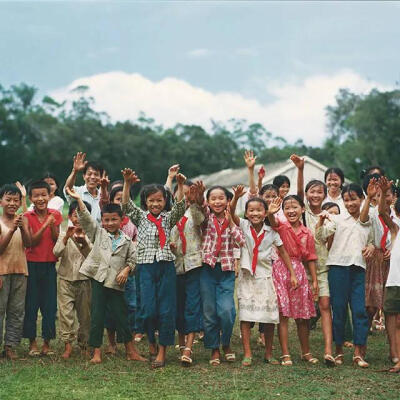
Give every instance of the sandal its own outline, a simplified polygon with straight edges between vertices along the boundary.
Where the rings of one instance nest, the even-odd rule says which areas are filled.
[[[151,363],[151,369],[155,369],[164,368],[165,366],[165,361],[166,360],[162,361],[153,360]]]
[[[335,367],[336,365],[335,359],[332,355],[328,354],[325,354],[324,357],[324,361],[326,366],[329,367]]]
[[[234,362],[236,361],[236,357],[235,353],[225,353],[224,355],[225,361],[230,362]]]
[[[214,359],[210,359],[209,361],[209,364],[212,366],[219,366],[221,363],[220,359],[218,358]]]
[[[30,350],[28,354],[28,356],[33,357],[37,357],[41,355],[39,354],[41,354],[39,350]]]
[[[337,365],[342,365],[344,362],[344,354],[339,354],[334,357],[335,363]]]
[[[182,355],[180,359],[182,365],[187,367],[191,365],[193,361],[191,357],[184,355]],[[183,351],[189,351],[191,356],[193,354],[192,350],[188,347],[184,347]]]
[[[313,357],[312,353],[308,352],[310,353],[303,354],[301,357],[302,360],[309,363],[313,365],[317,364],[320,361],[317,358]],[[311,356],[310,358],[306,358],[307,356]]]
[[[353,364],[361,368],[368,368],[369,366],[369,364],[360,356],[353,356]]]
[[[291,357],[288,353],[287,355],[282,355],[280,358],[281,362],[279,363],[283,366],[292,366],[293,364],[292,359],[291,361]],[[288,358],[288,360],[285,360],[283,359]]]
[[[397,364],[400,360],[398,357],[392,357],[390,356],[388,357],[390,362],[394,364]]]
[[[391,373],[400,373],[400,364],[399,366],[395,366],[391,368],[390,368],[388,372]]]
[[[272,358],[264,358],[264,363],[267,364],[275,365],[279,365],[280,363],[276,358],[270,357]]]
[[[179,353],[178,360],[181,361],[182,354],[185,349],[185,346],[181,346],[177,345],[174,347],[178,350],[179,348]]]
[[[242,361],[242,366],[246,367],[250,367],[252,364],[252,357],[244,357]]]

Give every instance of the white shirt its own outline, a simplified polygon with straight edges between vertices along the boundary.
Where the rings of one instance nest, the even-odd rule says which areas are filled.
[[[381,240],[383,236],[384,232],[384,229],[379,217],[378,207],[371,207],[369,210],[369,216],[371,223],[371,227],[373,235],[374,244],[376,248],[381,249]],[[391,242],[391,235],[389,230],[386,241],[386,249],[390,248]]]
[[[347,215],[330,215],[331,220],[325,220],[324,225],[316,229],[315,238],[318,240],[326,241],[328,237],[334,234],[333,242],[325,265],[331,265],[348,266],[355,265],[366,269],[365,259],[362,255],[362,250],[367,244],[372,242],[371,222],[362,223],[359,219],[355,220],[348,212]]]
[[[95,197],[90,194],[85,184],[82,186],[74,186],[73,188],[76,193],[79,194],[82,200],[90,204],[91,208],[91,216],[99,223],[101,223],[101,212],[99,203],[100,199],[100,189],[97,190],[97,196]],[[64,187],[64,195],[69,205],[73,200],[66,192]]]
[[[386,287],[399,286],[400,286],[400,233],[398,233],[394,241],[393,247],[391,253],[390,263],[390,267],[388,276],[386,284]]]
[[[331,198],[328,193],[327,196],[324,200],[323,199],[322,205],[329,202],[332,202],[338,205],[340,210],[340,213],[343,214],[348,214],[347,210],[345,207],[343,199],[341,195],[341,194],[336,198]]]
[[[272,274],[272,260],[271,260],[273,245],[280,246],[283,244],[278,233],[276,232],[270,227],[264,224],[263,228],[257,235],[258,238],[265,231],[264,237],[258,248],[258,253],[257,264],[255,274],[256,278],[270,277]],[[242,247],[241,256],[241,268],[248,269],[252,274],[252,269],[253,251],[255,244],[250,228],[251,224],[248,220],[240,218],[240,225],[245,237],[245,246]]]

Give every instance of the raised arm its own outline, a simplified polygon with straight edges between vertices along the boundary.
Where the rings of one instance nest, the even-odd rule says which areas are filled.
[[[243,196],[246,192],[243,185],[239,185],[237,186],[232,188],[234,193],[234,194],[233,198],[229,205],[230,209],[230,214],[233,221],[237,226],[240,226],[240,219],[236,214],[236,208],[238,200]]]
[[[369,215],[370,205],[373,197],[376,196],[378,187],[376,178],[372,178],[369,183],[367,189],[367,195],[360,213],[360,217],[359,218],[362,223],[365,223],[369,221]]]
[[[385,195],[386,192],[391,189],[393,182],[388,180],[386,177],[381,177],[378,182],[379,187],[381,191],[381,194],[379,198],[378,209],[379,215],[381,215],[385,223],[388,227],[392,235],[397,235],[399,229],[398,225],[394,223],[389,214],[387,210]],[[393,236],[392,241],[393,243],[394,238]]]
[[[261,165],[258,171],[258,180],[257,185],[258,193],[260,193],[263,185],[263,180],[265,176],[266,172],[264,167],[265,166]]]
[[[279,211],[281,206],[282,200],[280,197],[277,197],[269,204],[268,209],[268,219],[270,223],[271,227],[275,228],[279,226],[278,220],[277,222],[274,214],[275,214]]]
[[[107,204],[110,202],[109,192],[108,191],[108,187],[110,183],[110,181],[107,175],[105,169],[100,180],[100,189],[101,187],[100,194],[100,209],[101,209]]]
[[[251,151],[245,151],[244,158],[248,170],[249,180],[249,193],[253,195],[257,195],[257,190],[254,177],[254,170],[255,164],[257,157],[255,156],[254,155],[253,151],[249,150]]]
[[[298,172],[297,177],[297,194],[303,201],[304,199],[304,165],[305,161],[304,157],[302,158],[295,154],[292,154],[290,157],[291,160],[297,168]]]
[[[76,180],[77,174],[81,171],[83,171],[88,161],[85,160],[86,156],[86,153],[78,152],[73,158],[73,166],[72,170],[65,183],[64,188],[64,192],[66,195],[67,201],[70,202],[69,199],[67,189],[71,189],[74,187]]]
[[[24,213],[27,211],[27,200],[26,202],[27,194],[26,189],[24,185],[23,185],[18,181],[14,184],[17,186],[21,193],[21,201],[22,209]]]
[[[168,170],[168,173],[165,185],[169,189],[171,193],[173,193],[173,189],[172,186],[174,178],[176,177],[179,172],[180,168],[180,165],[178,164],[174,164],[176,165],[172,165]]]
[[[176,176],[177,184],[178,186],[176,194],[176,201],[179,202],[183,200],[184,198],[184,191],[183,187],[186,180],[186,178],[183,174],[179,173]]]

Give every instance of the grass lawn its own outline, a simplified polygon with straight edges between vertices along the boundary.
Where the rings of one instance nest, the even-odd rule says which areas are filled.
[[[209,352],[204,350],[201,342],[195,345],[195,364],[190,369],[182,368],[177,359],[178,351],[170,348],[166,369],[151,371],[148,364],[125,361],[123,355],[123,346],[120,345],[118,355],[112,357],[104,356],[103,365],[89,365],[88,360],[82,359],[77,348],[70,361],[64,361],[58,356],[62,353],[63,345],[58,339],[54,343],[54,347],[57,351],[57,356],[32,359],[27,357],[27,344],[25,340],[18,350],[21,359],[12,363],[0,358],[0,400],[19,399],[52,399],[56,400],[73,399],[162,399],[174,400],[195,399],[267,399],[271,398],[292,399],[400,399],[400,375],[380,372],[388,367],[388,348],[384,333],[376,332],[369,339],[369,350],[367,359],[372,364],[368,370],[362,370],[351,365],[351,351],[347,350],[345,357],[345,366],[329,369],[321,363],[315,366],[308,365],[301,361],[295,331],[291,331],[291,352],[294,363],[292,367],[271,366],[263,364],[263,350],[256,345],[257,329],[253,329],[253,366],[248,368],[241,367],[240,361],[242,353],[237,326],[233,339],[233,347],[237,352],[239,361],[233,364],[222,363],[220,367],[209,367],[208,362]],[[323,350],[321,333],[319,328],[310,335],[313,352],[321,359]],[[145,339],[138,345],[143,354],[147,354],[147,343]],[[275,340],[275,355],[279,356],[279,344]]]

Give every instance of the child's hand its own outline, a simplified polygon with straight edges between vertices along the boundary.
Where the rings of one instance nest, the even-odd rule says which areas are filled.
[[[268,211],[270,214],[274,214],[276,213],[280,210],[281,206],[282,200],[280,197],[276,197],[276,198],[272,200],[268,207]]]
[[[240,260],[236,259],[234,261],[234,266],[235,278],[238,278],[240,266]]]
[[[170,242],[170,249],[175,255],[177,251],[177,247],[176,243],[172,242]]]
[[[121,171],[125,182],[126,182],[132,185],[140,181],[139,177],[134,173],[136,172],[131,170],[133,169],[127,168],[126,168]]]
[[[106,171],[103,171],[103,172],[102,176],[100,180],[100,184],[102,188],[107,189],[110,182],[110,181],[107,174],[106,175]]]
[[[262,180],[264,179],[266,172],[264,166],[261,166],[258,171],[258,178]]]
[[[233,220],[232,217],[230,210],[230,202],[228,202],[227,207],[224,212],[225,217],[228,221],[230,226],[233,227],[235,225]]]
[[[369,183],[367,189],[367,195],[369,199],[373,198],[376,196],[378,188],[378,183],[377,179],[373,178],[369,181]]]
[[[174,164],[176,165],[172,165],[168,170],[168,177],[172,180],[176,177],[180,169],[180,165],[178,164]]]
[[[72,188],[66,187],[65,189],[67,194],[72,198],[76,200],[80,199],[80,195]]]
[[[375,246],[371,244],[369,244],[363,248],[362,253],[362,254],[365,259],[365,260],[369,260],[373,257],[375,250]]]
[[[319,218],[319,222],[321,226],[322,226],[325,220],[329,220],[329,221],[331,220],[330,215],[326,210],[324,210],[320,213]]]
[[[391,251],[388,249],[386,249],[383,255],[383,260],[390,260],[391,255]]]
[[[74,234],[74,240],[78,243],[83,245],[86,244],[85,234],[81,228],[76,228]]]
[[[183,174],[179,173],[176,176],[176,180],[178,185],[183,185],[185,183],[186,179],[186,178]]]
[[[23,215],[21,214],[15,216],[13,222],[14,226],[13,227],[14,233],[18,228],[22,227],[23,221]]]
[[[238,199],[243,196],[246,192],[246,190],[244,190],[244,185],[237,185],[236,187],[232,187],[232,189],[234,193],[234,197],[237,199]]]
[[[27,194],[25,186],[23,185],[18,181],[14,184],[17,186],[21,193],[23,199],[24,198],[25,198]]]
[[[293,272],[290,277],[290,281],[292,289],[294,289],[294,290],[298,288],[298,281],[296,276],[294,272]]]
[[[313,297],[314,301],[318,301],[319,295],[319,290],[318,283],[316,280],[312,282]]]
[[[69,226],[66,231],[65,236],[68,239],[72,237],[74,235],[75,231],[75,227],[73,226]]]
[[[204,201],[204,193],[206,188],[205,187],[204,183],[201,181],[197,181],[194,185],[196,186],[197,196],[196,201],[199,205],[203,205]]]
[[[117,283],[121,286],[123,286],[126,282],[129,275],[130,268],[129,267],[125,267],[117,276],[116,279]]]
[[[255,156],[254,155],[253,151],[249,150],[251,151],[245,151],[244,158],[246,164],[248,169],[254,168],[257,157]]]
[[[295,154],[293,154],[290,156],[290,160],[294,163],[297,168],[301,170],[304,169],[304,161],[305,163],[304,157],[302,158]]]
[[[198,193],[198,188],[196,184],[194,184],[189,187],[189,191],[187,192],[186,197],[187,201],[191,204],[195,203],[197,199]]]
[[[390,181],[384,176],[382,177],[380,177],[379,181],[378,179],[378,184],[383,193],[384,193],[388,190],[391,189],[392,185],[393,185],[393,181],[392,180]]]
[[[55,218],[53,214],[50,214],[47,219],[46,222],[47,225],[51,227],[53,227],[55,222]]]
[[[76,172],[83,171],[88,162],[89,161],[85,160],[86,156],[86,153],[79,152],[74,156],[73,161],[73,170]]]

